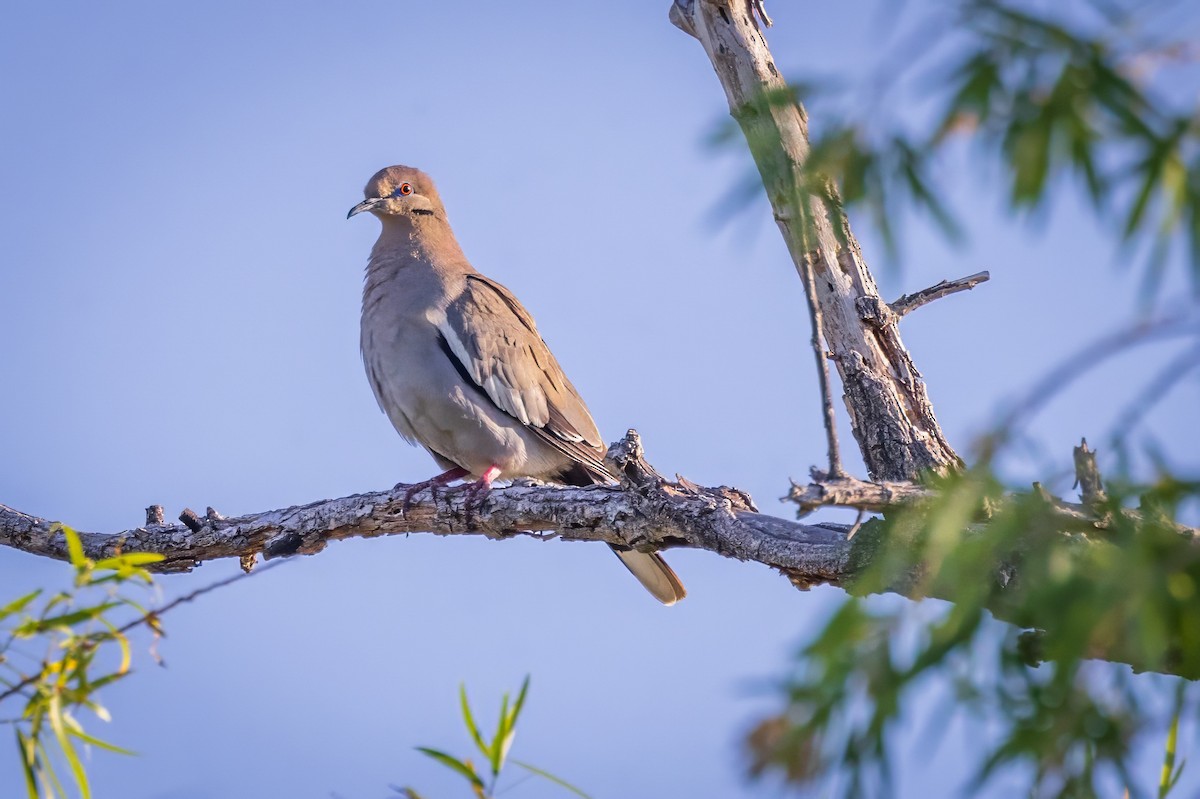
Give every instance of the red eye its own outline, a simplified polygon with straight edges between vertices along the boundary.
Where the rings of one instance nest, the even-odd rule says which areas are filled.
[[[411,184],[407,183],[403,183],[398,187],[396,191],[399,195],[405,196],[412,195],[413,191]]]

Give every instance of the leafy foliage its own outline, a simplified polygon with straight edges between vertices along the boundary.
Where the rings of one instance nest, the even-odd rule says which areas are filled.
[[[970,719],[980,752],[967,793],[1020,779],[1031,796],[1093,796],[1125,789],[1133,796],[1151,795],[1149,774],[1131,771],[1135,753],[1168,740],[1157,796],[1170,795],[1183,771],[1175,759],[1181,718],[1194,733],[1197,696],[1189,679],[1200,679],[1200,547],[1176,523],[1187,504],[1200,500],[1200,482],[1175,476],[1165,467],[1151,484],[1116,480],[1092,506],[1072,511],[1040,490],[1012,495],[993,469],[997,452],[1009,442],[1010,419],[983,443],[976,467],[935,481],[936,498],[869,523],[857,534],[861,576],[847,599],[798,656],[782,687],[783,707],[756,727],[747,740],[750,774],[808,788],[820,782],[835,796],[889,794],[896,765],[896,735],[917,698],[940,693],[947,705],[934,721],[941,730]],[[807,235],[819,235],[818,217],[827,217],[835,234],[845,235],[845,209],[863,208],[892,249],[904,210],[924,210],[952,238],[960,233],[936,169],[952,149],[968,144],[1006,175],[1006,204],[1018,211],[1044,209],[1060,179],[1073,178],[1127,251],[1149,252],[1144,284],[1150,297],[1174,248],[1181,243],[1200,297],[1200,109],[1172,106],[1151,70],[1187,52],[1167,37],[1138,38],[1131,13],[1146,13],[1145,3],[1123,14],[1114,3],[1082,3],[1096,12],[1088,26],[1058,22],[1060,8],[994,0],[966,0],[938,10],[953,17],[899,64],[884,65],[881,96],[915,73],[923,107],[905,109],[908,127],[881,120],[886,102],[865,102],[871,118],[846,111],[846,87],[816,80],[762,95],[737,115],[769,191],[782,186]],[[783,158],[773,126],[756,123],[802,97],[814,110],[809,154],[798,168]],[[1121,418],[1133,421],[1198,361],[1190,349]],[[862,596],[887,590],[917,598],[948,597],[955,604],[891,602]]]
[[[785,706],[750,738],[753,774],[778,773],[793,782],[805,783],[844,771],[843,796],[863,796],[872,788],[887,793],[892,754],[889,738],[915,694],[948,683],[947,706],[936,722],[943,727],[965,714],[988,724],[995,734],[981,737],[972,792],[1002,774],[1026,774],[1032,796],[1092,796],[1116,779],[1138,797],[1139,780],[1128,767],[1138,737],[1165,725],[1165,709],[1153,710],[1155,698],[1176,691],[1171,753],[1180,715],[1189,719],[1185,678],[1132,674],[1122,661],[1138,671],[1165,671],[1200,679],[1200,547],[1173,522],[1182,503],[1200,497],[1200,483],[1165,477],[1149,486],[1109,485],[1109,495],[1093,509],[1104,525],[1072,520],[1059,504],[1038,491],[1013,496],[983,467],[936,481],[936,498],[901,510],[862,529],[857,550],[871,554],[852,590],[859,595],[895,589],[911,597],[953,597],[951,607],[886,606],[855,596],[842,605],[803,652],[785,686]],[[1170,754],[1158,795],[1165,797],[1180,776]]]
[[[127,631],[143,623],[159,634],[157,616],[123,593],[130,584],[150,587],[154,581],[145,566],[163,559],[159,554],[131,553],[96,561],[86,558],[78,535],[69,527],[62,527],[74,575],[72,587],[45,598],[42,590],[31,592],[0,608],[0,708],[7,710],[23,703],[18,716],[3,721],[13,726],[29,799],[64,797],[69,795],[58,772],[65,762],[79,795],[87,799],[92,793],[79,749],[91,746],[122,754],[131,753],[87,732],[78,715],[82,709],[107,722],[109,715],[96,696],[100,690],[130,674],[131,654]],[[118,619],[135,613],[134,619],[121,625]],[[29,652],[42,650],[40,658]]]
[[[508,692],[503,695],[496,731],[490,739],[485,738],[476,722],[468,700],[465,685],[460,687],[460,710],[464,724],[473,743],[488,766],[487,778],[479,772],[470,758],[458,758],[443,751],[427,747],[416,747],[419,751],[465,779],[469,783],[473,796],[479,799],[492,799],[497,793],[497,784],[506,764],[510,762],[530,774],[547,780],[584,799],[589,796],[576,787],[549,772],[522,761],[509,760],[508,754],[516,734],[516,726],[528,693],[530,679],[527,675],[515,699],[510,705]],[[421,795],[409,786],[394,789],[407,799],[421,799]]]
[[[939,10],[939,33],[925,33],[918,56],[907,50],[879,70],[885,77],[868,98],[847,110],[845,86],[829,80],[804,80],[762,97],[745,110],[749,117],[802,98],[812,110],[811,152],[793,179],[799,196],[819,198],[827,214],[842,222],[843,209],[863,209],[889,249],[896,251],[897,223],[909,208],[927,213],[946,235],[957,240],[962,231],[936,173],[941,156],[950,148],[966,141],[1007,175],[1009,205],[1015,210],[1043,208],[1058,177],[1073,177],[1105,224],[1112,224],[1130,250],[1148,242],[1147,296],[1157,287],[1173,247],[1178,244],[1190,264],[1195,292],[1200,295],[1200,115],[1194,105],[1177,108],[1157,91],[1152,70],[1187,58],[1188,47],[1167,37],[1135,38],[1135,15],[1146,15],[1145,4],[1133,4],[1128,13],[1118,13],[1110,3],[1092,2],[1099,22],[1085,29],[1001,0],[965,0]],[[904,116],[912,118],[914,93],[922,106],[936,108],[914,129],[886,119],[887,95],[905,98]],[[751,141],[752,152],[778,150],[777,143]],[[812,213],[805,202],[795,204],[801,218]],[[918,88],[902,91],[906,79]]]

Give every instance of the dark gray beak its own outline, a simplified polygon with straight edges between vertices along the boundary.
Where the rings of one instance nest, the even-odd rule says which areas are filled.
[[[371,210],[383,202],[385,198],[369,198],[359,203],[349,210],[347,217],[348,219],[359,213]]]

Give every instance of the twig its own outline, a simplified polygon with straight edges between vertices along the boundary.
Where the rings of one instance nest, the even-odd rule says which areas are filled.
[[[906,294],[889,304],[891,311],[899,318],[933,301],[952,294],[968,290],[990,279],[990,274],[987,270],[952,281],[943,280],[933,286],[911,294]]]
[[[852,507],[864,511],[879,512],[904,503],[932,497],[934,493],[931,489],[914,483],[896,482],[868,482],[846,475],[836,478],[814,470],[811,483],[802,485],[793,481],[788,494],[782,500],[797,503],[800,514],[806,514],[821,507]]]
[[[847,539],[851,541],[854,537],[861,528],[867,512],[863,509],[859,508],[856,518],[851,528],[847,533]]]
[[[1089,448],[1085,437],[1080,446],[1073,448],[1073,453],[1076,476],[1076,483],[1080,489],[1080,494],[1083,504],[1089,506],[1095,506],[1106,501],[1106,496],[1097,464],[1095,452]]]
[[[804,256],[801,260],[802,267],[801,271],[807,303],[809,307],[811,324],[811,345],[813,349],[817,367],[822,404],[823,419],[826,432],[830,478],[839,478],[845,475],[842,467],[830,381],[827,351],[822,343],[822,313],[816,293],[815,279],[811,259]]]
[[[161,608],[149,611],[113,631],[101,633],[86,645],[91,648],[102,642],[111,640],[139,626],[148,625],[153,629],[159,618],[180,605],[191,602],[203,595],[251,576],[249,572],[242,572],[200,588],[173,600]],[[20,692],[41,678],[42,672],[28,676],[0,693],[0,702]],[[278,561],[260,569],[257,573],[263,573],[274,567],[281,565],[287,561]]]
[[[752,20],[756,16],[761,19],[765,27],[773,27],[773,22],[767,13],[765,7],[765,0],[749,0],[751,8],[751,16]]]

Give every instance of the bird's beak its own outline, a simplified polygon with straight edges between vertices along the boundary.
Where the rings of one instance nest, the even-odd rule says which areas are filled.
[[[383,202],[385,198],[369,198],[352,207],[347,215],[348,219],[359,213],[371,210]]]

